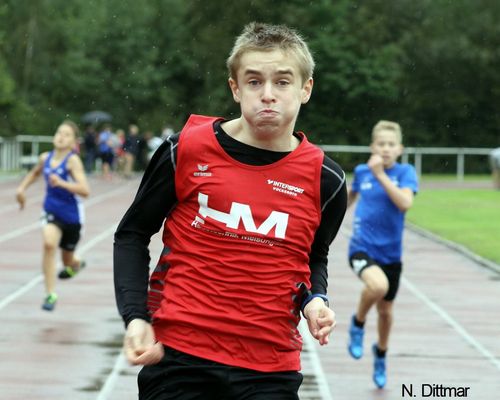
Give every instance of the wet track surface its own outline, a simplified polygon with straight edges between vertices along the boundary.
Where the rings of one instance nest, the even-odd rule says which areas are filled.
[[[107,182],[97,178],[91,178],[92,195],[86,202],[87,223],[78,251],[87,260],[87,268],[74,279],[56,282],[59,299],[55,312],[50,313],[40,310],[43,293],[43,284],[40,272],[41,252],[41,236],[38,223],[44,186],[38,183],[29,189],[27,209],[19,213],[14,202],[14,192],[19,179],[0,180],[0,314],[0,400],[82,399],[117,400],[137,399],[136,378],[139,367],[129,367],[121,354],[123,326],[115,308],[112,277],[112,236],[117,224],[134,196],[139,180]],[[304,381],[300,391],[302,400],[322,399],[349,400],[422,398],[429,386],[470,387],[467,399],[493,400],[500,396],[500,275],[447,246],[414,232],[406,231],[403,279],[395,307],[395,319],[388,357],[388,384],[384,390],[376,390],[371,380],[372,357],[368,350],[375,338],[375,313],[371,313],[368,318],[365,347],[367,354],[360,360],[351,359],[346,350],[348,322],[357,302],[361,284],[348,268],[346,255],[351,215],[347,215],[343,229],[332,246],[330,254],[330,297],[337,315],[337,326],[328,346],[320,347],[304,332],[305,347],[302,358]],[[159,237],[154,237],[151,246],[151,255],[153,264],[161,248]],[[414,398],[402,390],[413,387]]]

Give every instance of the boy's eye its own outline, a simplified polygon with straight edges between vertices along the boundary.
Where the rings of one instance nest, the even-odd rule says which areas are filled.
[[[287,80],[281,79],[283,80],[279,80],[277,83],[278,85],[283,86],[289,85],[290,82]]]
[[[259,84],[260,82],[256,79],[252,79],[248,81],[248,84],[252,86],[255,86]]]

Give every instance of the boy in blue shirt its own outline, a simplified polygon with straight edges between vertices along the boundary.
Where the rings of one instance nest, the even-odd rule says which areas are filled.
[[[354,272],[358,275],[365,285],[360,297],[356,313],[352,316],[348,349],[353,358],[358,359],[363,356],[363,346],[364,324],[368,313],[372,306],[376,305],[378,316],[378,342],[372,345],[372,350],[375,357],[373,379],[378,388],[383,388],[386,383],[385,358],[392,321],[393,302],[397,293],[402,266],[401,259],[405,212],[412,206],[414,195],[418,190],[417,176],[414,167],[408,164],[401,164],[396,161],[403,151],[401,126],[390,121],[379,121],[374,127],[372,133],[371,156],[366,164],[359,165],[355,168],[353,181],[348,196],[348,207],[359,197],[359,201],[356,207],[353,226],[353,232],[349,247],[349,261]]]

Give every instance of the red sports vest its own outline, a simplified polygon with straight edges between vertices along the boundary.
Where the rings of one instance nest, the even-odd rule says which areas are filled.
[[[302,281],[310,286],[309,252],[321,217],[320,178],[323,155],[321,150],[308,142],[304,134],[300,144],[294,151],[276,163],[264,166],[252,166],[240,163],[232,158],[221,148],[214,134],[213,124],[217,118],[192,115],[179,136],[175,182],[178,203],[165,222],[163,237],[165,248],[157,267],[151,278],[149,303],[157,339],[166,345],[189,354],[225,364],[267,372],[274,371],[299,370],[302,339],[297,329],[300,318],[297,301],[298,287]]]

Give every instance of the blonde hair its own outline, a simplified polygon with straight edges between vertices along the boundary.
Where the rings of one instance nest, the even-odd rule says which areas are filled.
[[[243,31],[236,39],[234,45],[228,58],[226,64],[231,78],[236,80],[237,72],[240,66],[240,61],[243,54],[250,51],[264,51],[281,50],[293,54],[297,59],[303,83],[308,79],[312,77],[315,64],[310,51],[306,43],[299,33],[294,30],[283,25],[273,25],[262,23],[253,22],[246,25]]]
[[[376,140],[376,136],[380,131],[385,130],[393,131],[396,135],[397,140],[401,143],[402,143],[402,131],[401,127],[398,123],[391,121],[385,120],[381,120],[373,127],[372,132],[372,141]]]

